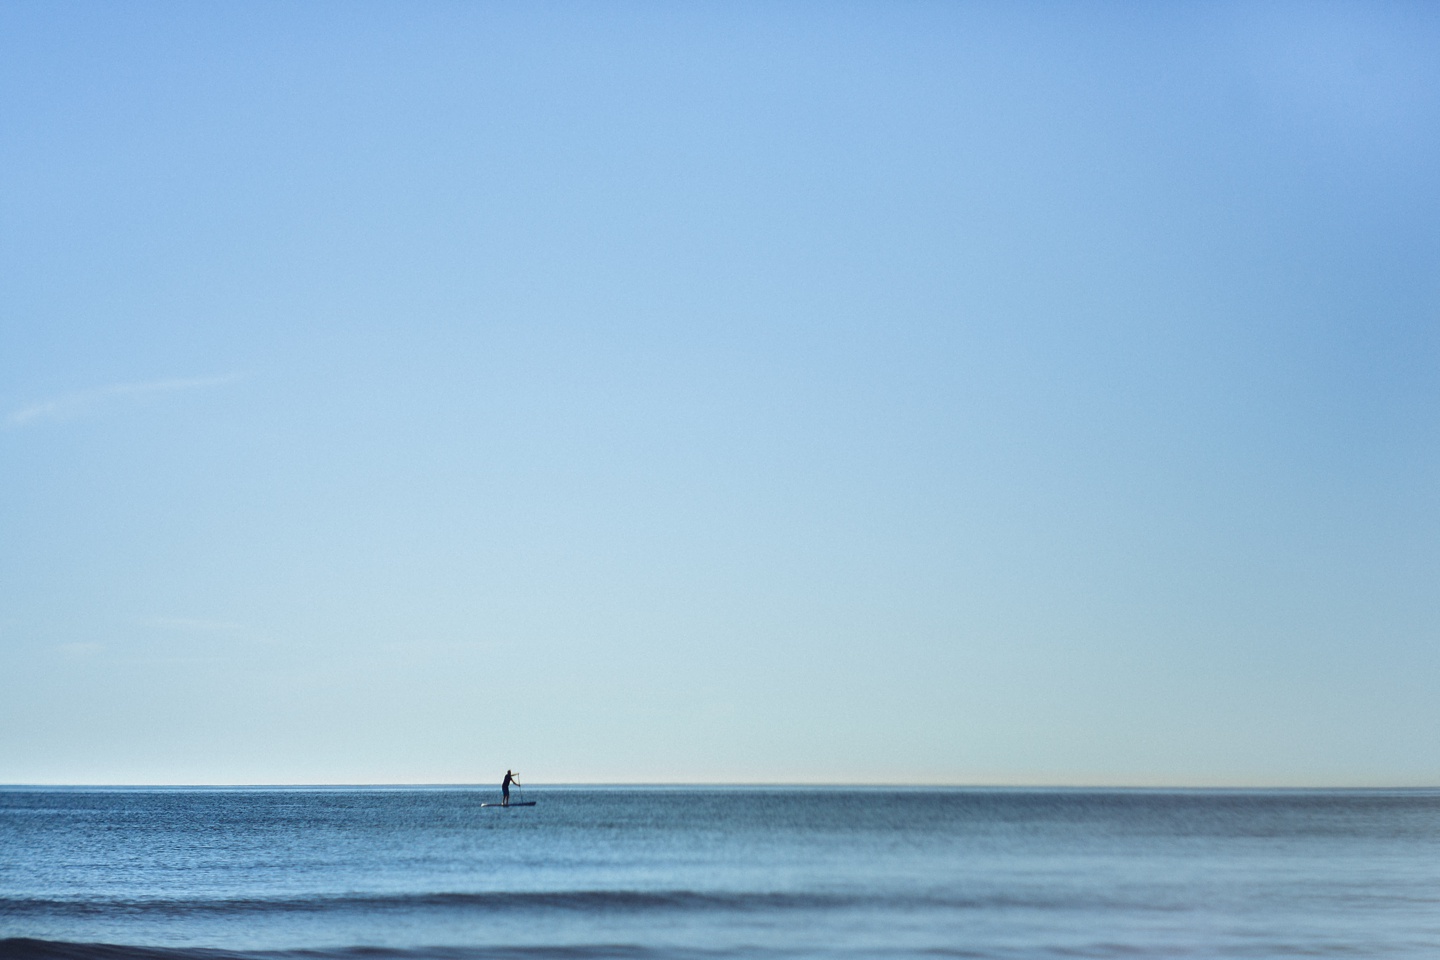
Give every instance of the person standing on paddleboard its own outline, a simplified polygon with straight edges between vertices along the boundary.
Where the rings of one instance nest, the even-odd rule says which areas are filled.
[[[510,802],[510,785],[514,783],[518,784],[518,780],[515,776],[513,772],[508,769],[502,781],[502,806],[508,806]]]

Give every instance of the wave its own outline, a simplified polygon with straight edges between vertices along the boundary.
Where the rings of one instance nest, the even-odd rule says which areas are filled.
[[[800,952],[748,944],[741,950],[666,946],[662,948],[622,943],[403,948],[362,946],[339,948],[278,950],[238,950],[194,947],[185,948],[57,941],[23,938],[0,939],[0,960],[737,960],[811,960],[818,954],[810,948]],[[896,957],[910,955],[919,960],[983,960],[996,954],[957,948],[932,948],[913,953],[901,950],[890,951]],[[849,950],[832,951],[836,957],[852,956]]]
[[[22,938],[0,939],[0,960],[661,960],[715,960],[727,952],[667,948],[662,950],[631,944],[589,944],[522,946],[394,948],[362,946],[345,948],[272,951],[243,951],[208,948],[182,948],[56,941]]]
[[[851,910],[868,908],[978,910],[1009,909],[1060,910],[1110,908],[1166,911],[1185,908],[1152,900],[1118,899],[1100,896],[1031,897],[1017,896],[968,897],[926,894],[882,895],[854,893],[758,891],[704,891],[682,890],[608,890],[441,892],[401,894],[356,894],[289,897],[185,899],[147,898],[0,898],[0,916],[148,916],[163,917],[210,915],[448,910],[503,912],[533,911],[612,912],[773,912]]]
[[[440,892],[389,895],[359,894],[291,897],[166,899],[162,898],[0,898],[0,915],[49,914],[81,915],[96,914],[126,914],[265,913],[450,909],[505,911],[532,910],[612,911],[697,910],[715,909],[728,911],[842,908],[858,905],[862,898],[819,894],[733,892],[605,890],[548,891]]]

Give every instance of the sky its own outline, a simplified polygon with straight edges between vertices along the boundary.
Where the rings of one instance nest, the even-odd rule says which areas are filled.
[[[457,783],[633,782],[1389,786],[1440,784],[1440,7],[1423,3],[10,3],[0,14],[0,783]]]

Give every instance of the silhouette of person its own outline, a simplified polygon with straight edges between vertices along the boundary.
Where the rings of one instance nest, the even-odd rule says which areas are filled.
[[[519,782],[512,771],[508,769],[502,781],[502,805],[508,806],[510,802],[510,786],[512,782],[518,784]]]

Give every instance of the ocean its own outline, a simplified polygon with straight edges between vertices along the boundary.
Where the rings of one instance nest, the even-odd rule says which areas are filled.
[[[0,957],[9,960],[220,960],[233,957],[476,960],[483,958],[1122,958],[1440,957],[1440,791],[1233,791],[809,788],[525,787],[533,808],[482,808],[494,788],[0,788]]]

